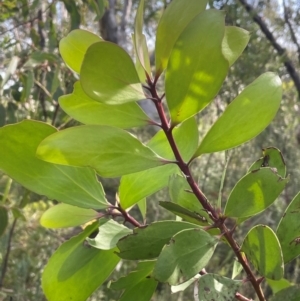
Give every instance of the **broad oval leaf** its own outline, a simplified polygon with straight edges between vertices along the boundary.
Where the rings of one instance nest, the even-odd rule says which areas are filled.
[[[232,148],[249,141],[260,133],[268,126],[275,116],[279,108],[282,95],[281,79],[273,73],[267,72],[259,77],[242,91],[228,106],[224,112],[214,124],[203,139],[194,157],[196,157],[202,154],[216,152]]]
[[[284,278],[281,279],[276,281],[277,280],[266,279],[268,285],[271,287],[273,294],[277,294],[280,291],[287,288],[292,286],[293,284],[286,279]],[[286,299],[289,300],[291,299]]]
[[[126,276],[121,278],[115,282],[111,282],[110,288],[115,290],[126,289],[119,300],[122,301],[131,301],[135,299],[137,295],[140,301],[146,301],[150,300],[155,290],[157,285],[157,281],[150,277],[152,271],[155,263],[155,261],[143,261],[138,263],[137,269]]]
[[[235,300],[235,296],[238,291],[243,283],[243,281],[239,281],[224,277],[214,274],[207,274],[200,277],[198,287],[198,291],[199,301],[216,300],[220,301],[224,301]]]
[[[156,63],[156,69],[157,75],[160,75],[167,66],[170,54],[173,48],[176,41],[181,33],[189,23],[193,20],[196,15],[205,10],[207,4],[207,0],[191,0],[187,1],[177,0],[173,0],[168,6],[164,12],[159,22],[157,30],[156,39],[155,51]]]
[[[92,99],[83,91],[79,81],[74,84],[74,90],[72,94],[65,95],[59,98],[59,104],[64,111],[73,118],[84,124],[103,125],[113,126],[121,128],[129,128],[143,126],[149,124],[151,120],[144,112],[138,104],[134,102],[118,105],[113,105],[115,106],[105,104]]]
[[[7,210],[4,206],[0,206],[0,238],[3,235],[8,225],[8,214]]]
[[[59,47],[60,53],[63,59],[68,66],[70,68],[77,73],[79,73],[85,54],[88,48],[93,44],[97,42],[102,41],[102,38],[88,31],[80,29],[78,29],[70,32],[67,36],[60,40]]]
[[[264,210],[272,204],[283,190],[288,181],[288,178],[283,179],[271,168],[266,167],[251,172],[247,174],[241,179],[239,181],[232,190],[227,201],[225,209],[225,215],[229,217],[245,218],[250,217]]]
[[[49,301],[64,301],[68,300],[77,301],[84,301],[100,286],[101,286],[115,268],[119,261],[114,249],[110,250],[100,250],[95,248],[91,248],[84,245],[85,238],[91,234],[97,229],[98,223],[89,226],[80,234],[72,238],[63,244],[57,249],[48,262],[44,270],[42,277],[42,287],[46,296]]]
[[[89,168],[81,168],[51,164],[38,159],[36,156],[36,150],[41,141],[50,135],[56,132],[56,129],[51,126],[41,122],[25,120],[20,123],[6,126],[0,129],[0,139],[1,143],[0,154],[0,169],[2,170],[12,178],[31,191],[68,204],[85,208],[103,209],[108,207],[109,203],[106,201],[101,183],[97,181],[95,172]]]
[[[271,301],[280,301],[285,300],[292,301],[296,301],[300,300],[300,289],[298,285],[296,286],[292,286],[284,289],[274,295],[270,300]]]
[[[196,114],[206,107],[217,94],[227,74],[229,66],[228,62],[223,56],[221,47],[225,29],[224,19],[225,17],[224,12],[215,10],[207,10],[196,16],[184,30],[177,40],[171,53],[166,72],[165,90],[166,98],[170,112],[172,124],[177,124]]]
[[[133,62],[127,52],[123,49],[115,44],[108,42],[98,42],[89,47],[86,53],[80,72],[80,82],[85,93],[91,98],[104,103],[112,105],[122,104],[128,102],[137,101],[145,98],[136,69]]]
[[[231,26],[226,26],[225,29],[225,34],[222,43],[222,52],[225,57],[228,61],[230,66],[235,62],[242,53],[246,47],[249,41],[250,37],[250,33],[247,31],[239,27]]]
[[[120,202],[123,208],[128,208],[136,203],[140,200],[160,190],[168,185],[169,176],[180,172],[178,166],[174,164],[169,164],[167,165],[128,175],[121,178],[121,182],[119,190]],[[194,118],[190,118],[178,126],[173,129],[173,135],[177,146],[184,160],[189,161],[198,145],[198,129],[197,124]],[[159,131],[148,143],[147,145],[160,156],[171,160],[175,160],[175,158],[169,144],[163,131]]]
[[[70,128],[56,133],[46,138],[39,146],[37,152],[38,157],[49,162],[66,165],[83,166],[94,167],[98,174],[104,177],[115,177],[163,165],[167,162],[158,156],[149,148],[143,144],[131,134],[121,129],[112,127],[95,125],[88,125]]]
[[[153,223],[142,228],[135,228],[132,235],[129,235],[120,240],[117,245],[120,251],[117,255],[124,259],[135,260],[140,260],[156,258],[160,253],[164,245],[169,242],[172,236],[181,231],[185,229],[191,229],[198,228],[197,225],[185,222],[169,221],[162,221]]]
[[[72,227],[82,225],[86,223],[99,217],[99,213],[92,209],[87,209],[69,205],[67,204],[59,204],[52,207],[47,210],[41,217],[40,221],[41,225],[47,228],[59,228]]]
[[[263,153],[263,157],[258,160],[252,164],[253,165],[249,168],[248,172],[259,169],[259,168],[264,167],[269,167],[276,168],[277,173],[282,177],[286,177],[286,165],[284,159],[280,150],[274,147],[269,147],[262,150]]]
[[[178,284],[180,276],[183,276],[186,280],[191,278],[207,265],[214,252],[215,247],[218,240],[203,230],[198,228],[199,229],[190,229],[184,230],[176,234],[170,239],[169,243],[164,246],[157,260],[153,273],[154,278],[161,282],[167,282],[172,285]]]
[[[300,194],[299,192],[291,202],[284,213],[280,221],[276,232],[282,248],[283,257],[284,259],[284,263],[288,263],[300,255],[300,235],[299,231],[300,227],[300,220],[299,216],[300,212]]]
[[[276,235],[271,228],[264,225],[257,225],[250,230],[246,236],[243,242],[241,249],[247,256],[247,257],[258,271],[261,275],[269,279],[280,280],[283,276],[284,270],[284,266],[282,253],[281,249],[280,244]]]
[[[132,230],[124,226],[113,220],[103,219],[102,218],[99,222],[100,225],[98,229],[99,232],[95,238],[87,238],[88,243],[92,246],[99,249],[105,250],[109,250],[115,248],[118,241],[123,237],[127,235],[132,233]]]

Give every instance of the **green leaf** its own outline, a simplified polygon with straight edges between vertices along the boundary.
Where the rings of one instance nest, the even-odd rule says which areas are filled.
[[[269,279],[266,279],[267,282],[270,287],[271,287],[273,294],[277,294],[280,291],[293,285],[286,279],[283,278],[279,280],[278,281]]]
[[[59,104],[65,112],[73,118],[85,124],[101,125],[105,125],[123,128],[127,128],[143,126],[149,124],[151,120],[144,112],[138,104],[133,102],[114,106],[101,103],[92,99],[84,93],[79,81],[74,84],[74,90],[72,94],[65,95],[59,98]]]
[[[208,221],[206,217],[207,214],[205,214],[201,215],[195,212],[193,212],[177,204],[170,202],[165,202],[159,201],[159,205],[173,213],[177,216],[181,217],[182,218],[186,221],[192,223],[202,226],[208,225]]]
[[[3,235],[8,225],[8,214],[7,210],[4,206],[0,206],[0,238]]]
[[[247,257],[258,271],[261,275],[269,279],[276,280],[280,280],[283,276],[284,271],[283,262],[283,258],[281,249],[280,244],[276,235],[271,228],[264,225],[257,225],[250,230],[245,238],[243,243],[241,249],[247,256]]]
[[[246,47],[249,41],[250,37],[250,33],[247,31],[239,27],[230,26],[226,26],[225,29],[225,33],[224,38],[222,42],[222,50],[223,54],[228,61],[230,66],[235,62],[242,53]]]
[[[112,105],[123,104],[123,103],[137,101],[145,98],[135,66],[131,58],[125,50],[115,44],[108,42],[99,42],[90,46],[87,51],[80,70],[80,82],[85,93],[91,98],[104,103]]]
[[[60,204],[50,208],[45,212],[43,214],[40,220],[41,225],[47,228],[59,228],[72,227],[82,225],[94,219],[99,218],[99,213],[92,209],[86,209],[65,204]]]
[[[209,217],[207,213],[202,207],[199,201],[193,193],[191,193],[191,189],[185,178],[179,175],[174,175],[170,177],[169,184],[169,194],[172,201],[173,202],[177,204],[198,215],[203,220],[209,220]]]
[[[133,174],[127,175],[121,178],[121,182],[119,190],[120,201],[123,208],[128,208],[135,204],[142,199],[160,190],[168,185],[169,176],[180,172],[177,165],[173,164],[168,165],[158,167]],[[183,158],[187,161],[191,158],[198,146],[198,129],[197,124],[194,118],[190,118],[178,126],[173,129],[173,136],[177,146]],[[149,142],[147,145],[160,156],[171,160],[175,160],[175,158],[169,144],[163,131],[159,131]]]
[[[279,108],[282,94],[281,80],[278,76],[271,72],[267,72],[259,77],[242,91],[228,106],[225,111],[214,124],[203,139],[194,157],[196,157],[202,154],[216,152],[232,148],[244,143],[250,140],[256,136],[268,126],[275,116]]]
[[[88,31],[80,29],[78,29],[70,32],[67,36],[60,40],[59,46],[59,50],[62,57],[64,61],[68,66],[71,69],[77,73],[80,73],[81,66],[86,52],[89,47],[93,44],[102,41],[100,37]]]
[[[115,248],[118,241],[123,237],[127,235],[132,233],[132,230],[131,230],[115,221],[106,219],[101,219],[100,222],[99,232],[95,238],[87,238],[88,243],[92,246],[99,249],[105,250],[109,250]]]
[[[44,293],[49,301],[64,301],[68,300],[77,301],[84,301],[100,286],[101,286],[115,268],[119,261],[114,249],[106,251],[88,247],[84,244],[85,238],[91,234],[97,229],[98,223],[95,223],[85,229],[82,233],[66,242],[59,247],[52,256],[44,270],[42,278],[42,285]]]
[[[137,295],[139,301],[146,301],[150,300],[157,286],[157,281],[149,277],[154,267],[155,261],[144,261],[138,263],[137,270],[132,272],[125,277],[120,278],[117,282],[112,282],[110,288],[115,290],[126,289],[119,300],[122,301],[132,301],[133,299],[137,300]]]
[[[300,210],[300,193],[298,193],[291,202],[284,213],[279,223],[277,230],[277,235],[281,245],[284,261],[284,263],[288,263],[300,255],[300,232],[299,234],[300,222],[299,216]]]
[[[138,207],[142,216],[142,217],[145,222],[147,210],[147,205],[146,198],[145,198],[141,200],[137,203],[137,205]]]
[[[199,229],[190,229],[184,230],[176,234],[170,239],[169,243],[164,246],[157,260],[153,273],[154,278],[161,282],[167,282],[172,285],[174,285],[178,283],[180,277],[182,276],[186,279],[189,279],[197,274],[202,269],[206,266],[213,254],[217,241],[215,238],[203,230],[198,228]]]
[[[171,286],[171,289],[172,293],[175,293],[183,291],[192,284],[197,281],[198,281],[198,280],[201,276],[202,275],[198,274],[196,275],[190,279],[188,280],[187,281],[175,286]]]
[[[108,203],[105,198],[103,189],[101,184],[97,181],[95,172],[89,168],[80,168],[51,164],[38,159],[36,156],[36,150],[41,141],[50,135],[56,132],[56,129],[44,123],[26,120],[20,123],[6,126],[0,129],[0,139],[1,143],[0,154],[0,167],[5,173],[31,191],[68,204],[85,208],[103,209],[108,207]]]
[[[168,6],[164,12],[162,16],[158,25],[156,39],[155,51],[156,63],[156,69],[157,75],[160,75],[167,66],[170,54],[173,48],[176,41],[182,32],[191,21],[201,12],[205,10],[207,4],[207,0],[191,0],[187,1],[177,0],[173,0]]]
[[[199,286],[198,294],[199,298],[199,301],[216,300],[221,301],[236,300],[235,295],[238,291],[243,282],[234,280],[214,274],[207,274],[200,277],[198,286]]]
[[[144,69],[147,73],[149,75],[151,75],[151,71],[149,55],[145,37],[143,33],[143,27],[144,19],[143,21],[144,7],[144,0],[141,0],[138,7],[135,20],[134,31],[133,40],[137,58]]]
[[[299,301],[300,299],[300,289],[299,285],[295,286],[292,286],[282,290],[278,293],[273,296],[270,301],[280,301],[284,300],[293,301]]]
[[[223,56],[221,47],[225,29],[224,20],[224,12],[215,10],[208,10],[203,12],[193,19],[178,38],[171,53],[166,72],[165,90],[166,98],[170,112],[172,124],[177,124],[194,115],[201,111],[211,102],[218,92],[227,74],[229,66],[228,62]]]
[[[96,125],[87,125],[70,128],[59,132],[46,138],[39,146],[37,152],[37,156],[42,159],[49,162],[66,165],[83,166],[94,167],[99,175],[106,177],[115,177],[147,169],[165,164],[165,160],[159,157],[150,149],[143,144],[131,134],[121,129],[112,127]]]
[[[262,167],[269,167],[276,168],[278,174],[282,177],[286,177],[286,165],[284,159],[280,150],[274,147],[270,147],[262,150],[263,153],[263,157],[253,163],[253,165],[249,168],[248,172],[256,170]]]
[[[171,221],[163,221],[159,222],[155,222],[142,228],[136,228],[133,230],[133,234],[126,237],[120,240],[117,245],[120,251],[118,254],[121,258],[125,259],[134,260],[140,260],[156,258],[160,254],[161,250],[166,243],[168,243],[172,236],[176,234],[176,233],[185,229],[191,229],[198,228],[198,226],[190,223],[185,222]]]
[[[242,272],[243,268],[243,267],[239,261],[235,260],[234,261],[232,275],[233,276],[230,278],[234,279],[235,278]]]
[[[231,217],[243,218],[252,216],[264,210],[272,204],[283,190],[289,179],[288,178],[284,179],[279,176],[272,168],[261,168],[261,169],[253,171],[245,175],[235,186],[232,190],[227,201],[225,209],[225,215]]]

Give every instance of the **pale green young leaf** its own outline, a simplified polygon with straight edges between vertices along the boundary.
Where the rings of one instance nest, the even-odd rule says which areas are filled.
[[[121,129],[107,126],[93,125],[86,125],[71,128],[61,131],[46,138],[39,146],[37,152],[37,156],[42,159],[49,162],[65,165],[84,166],[94,167],[98,174],[104,177],[115,177],[163,165],[167,162],[158,156],[149,148],[143,144],[131,134]]]
[[[52,207],[45,211],[41,217],[40,221],[41,225],[47,228],[59,228],[72,227],[82,225],[86,223],[99,217],[99,213],[92,209],[87,209],[69,205],[67,204],[59,204]]]
[[[177,293],[183,291],[192,284],[196,282],[201,276],[202,275],[198,274],[196,275],[190,279],[185,282],[181,283],[177,285],[171,286],[171,289],[172,293]]]
[[[59,47],[60,53],[63,59],[68,66],[70,68],[77,73],[80,73],[80,69],[86,52],[89,47],[94,43],[102,41],[102,38],[88,31],[80,29],[77,29],[72,31],[65,37],[60,40]]]
[[[276,281],[277,280],[266,279],[267,282],[270,287],[271,287],[273,294],[277,294],[280,291],[289,287],[293,285],[293,284],[286,279],[284,278],[281,279]],[[288,299],[286,300],[291,300],[289,299]]]
[[[196,16],[183,31],[177,40],[171,53],[166,72],[165,90],[166,98],[170,112],[172,124],[177,124],[194,115],[201,111],[211,102],[218,92],[227,74],[229,64],[222,54],[222,42],[224,35],[225,27],[224,12],[215,10],[207,10]]]
[[[138,127],[147,125],[151,120],[144,112],[138,104],[134,102],[117,105],[108,105],[92,99],[83,91],[79,81],[74,84],[74,90],[72,94],[64,95],[59,98],[59,103],[61,107],[68,115],[82,123],[87,124],[115,126],[113,127],[125,128]]]
[[[151,75],[151,71],[149,55],[145,37],[143,33],[143,24],[144,22],[143,18],[144,10],[144,0],[141,0],[138,7],[135,20],[134,28],[134,32],[133,39],[137,58],[142,66],[149,76]]]
[[[257,225],[250,230],[246,236],[243,242],[241,249],[247,256],[248,260],[250,260],[261,276],[274,280],[280,280],[283,276],[284,270],[284,266],[282,253],[280,244],[276,235],[271,228],[264,225]]]
[[[38,159],[36,156],[36,149],[43,139],[57,131],[52,126],[39,122],[26,120],[20,123],[6,126],[0,129],[0,139],[1,143],[0,154],[0,169],[16,181],[28,189],[38,194],[45,195],[49,198],[78,207],[100,209],[106,208],[109,205],[105,198],[103,189],[101,184],[97,181],[95,172],[89,168],[81,168],[51,164]]]
[[[198,284],[199,288],[198,292],[199,300],[200,301],[214,300],[223,301],[236,300],[235,296],[238,291],[242,285],[244,281],[239,281],[224,277],[219,275],[213,274],[207,274],[200,277]]]
[[[242,91],[228,106],[222,115],[217,120],[205,136],[202,141],[194,157],[196,157],[202,154],[216,152],[232,148],[244,143],[252,139],[264,130],[268,126],[275,116],[279,108],[282,95],[281,79],[273,73],[267,72],[259,77]]]
[[[250,33],[247,31],[239,27],[231,26],[226,26],[225,29],[225,34],[222,43],[222,52],[225,57],[228,61],[230,66],[235,62],[242,53],[246,47],[249,41],[250,37]]]
[[[286,165],[284,159],[280,150],[274,147],[269,147],[262,150],[263,156],[263,157],[258,160],[252,164],[253,165],[249,168],[248,172],[256,170],[262,167],[267,167],[276,168],[278,174],[282,177],[286,177]]]
[[[48,262],[44,270],[42,277],[42,287],[48,301],[64,301],[68,300],[77,301],[84,301],[100,286],[101,286],[115,268],[119,261],[118,257],[115,253],[116,249],[108,250],[100,250],[95,248],[91,248],[84,245],[85,239],[97,229],[98,223],[89,226],[80,234],[72,238],[68,241],[64,243],[57,249]]]
[[[287,178],[282,178],[271,168],[266,167],[251,172],[247,174],[241,179],[240,179],[232,190],[227,201],[224,214],[230,217],[245,218],[250,217],[261,212],[270,206],[277,198],[283,190],[289,179]]]
[[[173,0],[168,6],[164,12],[159,22],[157,30],[155,50],[156,64],[156,71],[158,75],[162,73],[167,66],[170,54],[173,48],[176,41],[182,32],[185,28],[193,19],[197,15],[201,12],[205,10],[207,4],[207,0],[191,0],[187,1],[177,0]]]
[[[283,257],[284,259],[284,263],[288,263],[300,255],[300,235],[299,231],[300,227],[300,220],[299,216],[300,212],[300,193],[298,193],[291,202],[284,213],[280,221],[276,232],[282,248]]]
[[[99,249],[105,250],[109,250],[115,248],[118,241],[123,237],[127,235],[132,233],[132,230],[123,225],[122,225],[115,221],[110,219],[111,220],[105,219],[104,218],[99,221],[100,226],[99,227],[99,231],[96,237],[94,238],[87,238],[88,243],[92,246]]]
[[[153,273],[153,277],[160,282],[167,282],[172,285],[178,284],[180,276],[187,280],[193,277],[206,266],[213,254],[218,240],[200,228],[197,229],[189,229],[183,230],[174,235],[170,240],[163,248],[157,260]]]
[[[147,219],[146,218],[147,208],[147,202],[145,197],[144,199],[140,200],[137,204],[138,207],[142,216],[143,220]]]
[[[83,61],[80,72],[80,82],[83,89],[86,94],[93,99],[111,105],[119,105],[124,103],[137,101],[145,98],[135,66],[131,58],[125,50],[115,44],[108,42],[98,42],[89,47]]]
[[[120,240],[117,245],[120,251],[118,254],[121,258],[125,259],[134,260],[140,260],[156,258],[160,253],[164,245],[169,242],[172,236],[181,231],[185,229],[190,229],[199,228],[197,225],[185,222],[171,221],[163,221],[159,222],[155,222],[142,228],[135,228],[132,235],[129,235]]]

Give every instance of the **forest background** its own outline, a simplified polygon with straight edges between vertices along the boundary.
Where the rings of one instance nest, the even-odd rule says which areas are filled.
[[[299,191],[300,183],[300,102],[300,0],[293,0],[247,0],[209,1],[209,6],[226,11],[226,24],[241,27],[251,32],[250,42],[240,59],[233,66],[218,96],[211,105],[201,113],[200,131],[205,132],[225,109],[231,99],[263,72],[272,71],[279,74],[283,82],[283,97],[280,110],[272,124],[259,136],[245,145],[225,153],[212,154],[201,157],[201,164],[193,166],[206,195],[212,199],[218,197],[221,176],[226,162],[226,158],[230,158],[223,193],[225,198],[239,178],[244,174],[251,163],[261,156],[261,148],[275,146],[281,150],[284,156],[291,179],[284,191],[272,207],[247,222],[247,228],[262,221],[272,227],[294,195]],[[63,63],[58,51],[58,42],[73,29],[80,28],[89,30],[123,47],[133,56],[131,45],[131,34],[133,30],[134,16],[139,0],[66,0],[62,1],[26,0],[1,0],[0,5],[0,126],[15,123],[25,119],[41,120],[62,129],[79,124],[61,110],[58,104],[58,97],[72,92],[76,77]],[[79,229],[57,230],[45,229],[39,225],[39,219],[42,213],[55,203],[46,198],[29,192],[0,172],[0,300],[28,301],[46,300],[40,286],[41,272],[51,255],[61,243],[78,233]],[[154,49],[154,34],[160,15],[170,1],[160,1],[146,0],[144,31],[147,37],[150,54]],[[163,190],[147,199],[147,215],[149,221],[157,220],[169,214],[157,207],[157,202],[168,198],[167,191]],[[227,276],[231,273],[232,254],[224,247],[218,249],[212,266],[223,275]],[[192,300],[190,292],[171,296],[168,287],[160,285],[153,300]],[[287,266],[286,271],[294,283],[300,283],[300,259],[296,259]],[[113,201],[118,185],[118,179],[101,179],[107,195]],[[118,296],[103,286],[89,300],[116,300]],[[154,130],[149,128],[145,130],[136,129],[132,132],[146,142]],[[122,264],[116,273],[129,270],[128,264]],[[153,114],[152,107],[143,107],[149,115]],[[154,55],[149,58],[154,64]]]

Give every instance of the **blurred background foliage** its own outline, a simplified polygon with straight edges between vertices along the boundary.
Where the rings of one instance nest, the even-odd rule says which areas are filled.
[[[300,189],[300,125],[300,105],[299,101],[300,89],[300,0],[247,0],[209,0],[209,6],[226,11],[226,23],[244,28],[251,32],[251,40],[240,59],[232,66],[222,89],[212,104],[198,116],[200,139],[226,107],[244,87],[265,71],[273,71],[279,74],[283,82],[284,93],[281,108],[277,116],[270,126],[254,140],[231,151],[203,156],[193,164],[193,171],[197,178],[201,187],[212,203],[216,202],[219,193],[220,181],[227,158],[229,161],[222,196],[224,203],[233,186],[246,172],[251,163],[260,157],[262,148],[274,146],[281,150],[285,159],[290,177],[290,183],[275,204],[263,213],[249,220],[237,232],[241,239],[251,225],[263,222],[275,228],[286,206]],[[64,64],[59,54],[58,48],[59,40],[72,30],[78,28],[86,29],[100,35],[105,39],[117,43],[123,47],[133,56],[131,37],[135,12],[139,0],[1,0],[0,8],[0,126],[18,122],[24,119],[40,120],[61,128],[79,124],[64,113],[57,104],[59,96],[70,93],[77,78]],[[55,203],[42,196],[31,193],[0,172],[0,300],[17,301],[38,301],[45,300],[40,285],[41,273],[50,256],[61,243],[80,231],[80,229],[51,230],[43,228],[39,225],[39,218],[44,211]],[[170,0],[146,0],[145,19],[144,30],[148,40],[151,62],[155,63],[153,55],[156,26],[162,12]],[[217,271],[223,275],[231,276],[233,258],[232,253],[226,245],[219,246],[208,268],[209,272]],[[147,199],[147,222],[165,218],[175,219],[158,206],[158,201],[168,199],[168,191],[164,189]],[[161,284],[152,300],[192,300],[192,289],[172,296],[168,287]],[[286,278],[295,283],[300,282],[299,260],[295,259],[286,269]],[[103,285],[89,300],[115,300],[119,297]],[[114,201],[119,179],[104,179],[103,184],[109,199]],[[131,130],[144,141],[148,140],[156,130],[149,128]],[[123,262],[118,268],[116,274],[120,275],[131,270],[134,263]],[[149,115],[154,114],[151,107],[143,106]]]

